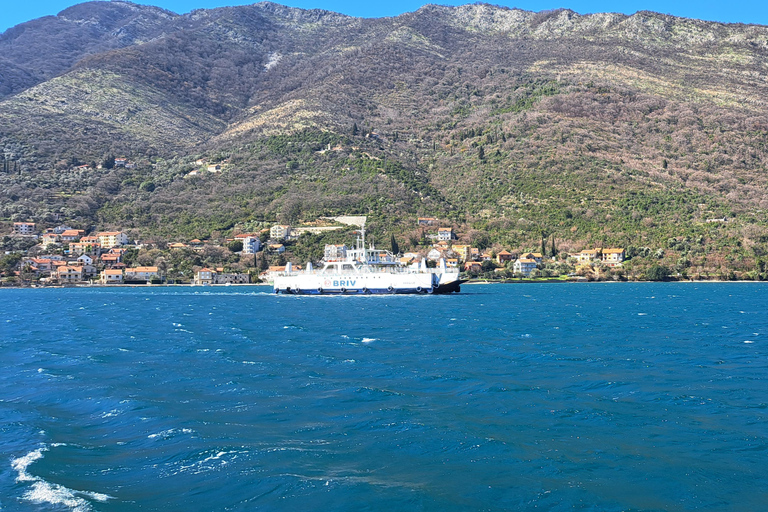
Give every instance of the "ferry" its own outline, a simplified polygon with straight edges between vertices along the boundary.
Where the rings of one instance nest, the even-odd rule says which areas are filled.
[[[345,246],[326,245],[322,268],[315,270],[310,262],[304,270],[293,270],[291,263],[286,264],[285,270],[274,275],[274,294],[319,295],[333,294],[342,295],[397,294],[446,294],[460,291],[460,284],[467,280],[460,278],[459,269],[447,268],[444,259],[440,260],[436,268],[427,268],[424,260],[416,264],[404,265],[389,251],[376,249],[372,244],[367,248],[365,244],[365,228],[359,229],[355,247],[350,249]]]

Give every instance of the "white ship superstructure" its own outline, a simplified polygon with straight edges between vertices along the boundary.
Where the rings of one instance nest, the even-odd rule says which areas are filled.
[[[412,294],[459,292],[461,282],[458,269],[447,268],[443,259],[436,268],[427,268],[425,262],[408,266],[402,265],[390,251],[376,249],[372,246],[365,247],[365,231],[362,227],[354,249],[343,246],[326,246],[322,269],[314,269],[310,262],[304,270],[294,272],[289,262],[284,272],[279,272],[274,278],[274,293],[303,294]]]

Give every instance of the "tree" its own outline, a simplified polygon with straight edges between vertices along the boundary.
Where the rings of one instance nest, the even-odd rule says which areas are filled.
[[[257,265],[258,270],[263,271],[267,270],[269,267],[269,263],[267,259],[266,250],[262,250],[259,254]]]
[[[399,254],[400,253],[398,244],[396,241],[394,234],[392,234],[391,237],[391,252],[395,255]]]
[[[239,252],[243,250],[243,242],[240,240],[234,240],[228,244],[227,247],[231,252]]]
[[[645,275],[646,279],[650,281],[663,281],[667,279],[671,274],[670,270],[666,266],[654,264],[650,268],[646,270]]]

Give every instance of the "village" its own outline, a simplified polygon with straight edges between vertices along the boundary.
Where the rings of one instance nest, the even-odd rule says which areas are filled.
[[[222,242],[196,239],[166,243],[164,247],[132,239],[126,231],[87,232],[65,225],[40,229],[34,222],[14,222],[11,236],[36,241],[35,245],[22,254],[7,252],[6,261],[16,255],[15,265],[1,277],[4,285],[66,286],[81,285],[134,285],[157,284],[234,285],[270,282],[277,273],[284,272],[289,261],[293,270],[300,271],[307,262],[292,261],[289,249],[304,233],[316,234],[358,225],[362,217],[333,217],[336,225],[326,226],[311,225],[295,226],[277,224],[254,233],[240,233]],[[558,253],[553,249],[547,253],[543,241],[541,251],[482,250],[459,241],[454,228],[442,226],[437,218],[419,217],[416,222],[430,243],[419,250],[394,254],[403,266],[422,264],[433,268],[441,259],[448,268],[457,268],[471,278],[489,280],[563,278],[574,280],[590,280],[602,270],[620,269],[627,256],[625,248],[589,248],[570,254]],[[216,250],[234,252],[244,263],[236,265],[208,266],[188,263],[189,272],[179,274],[166,265],[141,265],[136,255],[150,250],[179,255],[183,258]],[[324,256],[345,254],[349,246],[329,244],[324,247]]]

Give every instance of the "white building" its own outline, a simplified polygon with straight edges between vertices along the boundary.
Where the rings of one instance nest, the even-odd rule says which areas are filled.
[[[119,269],[106,269],[101,272],[100,279],[101,284],[123,284],[123,271]]]
[[[128,245],[129,241],[127,234],[123,232],[102,232],[97,235],[101,248],[107,249],[124,245]]]
[[[270,237],[274,240],[282,240],[286,239],[290,236],[291,232],[291,227],[287,225],[273,225],[270,230]]]
[[[449,241],[453,239],[454,237],[452,228],[439,228],[438,231],[438,240],[441,241]]]
[[[242,252],[245,254],[255,254],[261,250],[261,243],[259,237],[253,236],[249,236],[242,239],[243,247]]]
[[[522,259],[517,259],[513,264],[513,272],[517,274],[521,274],[527,277],[529,277],[536,271],[537,267],[537,262],[533,259],[526,258]]]
[[[36,224],[29,222],[14,222],[13,227],[13,231],[15,234],[28,236],[29,235],[34,235],[35,231]]]
[[[126,268],[124,277],[125,281],[148,281],[154,278],[159,278],[159,274],[158,267],[154,266],[148,267],[142,267]]]

